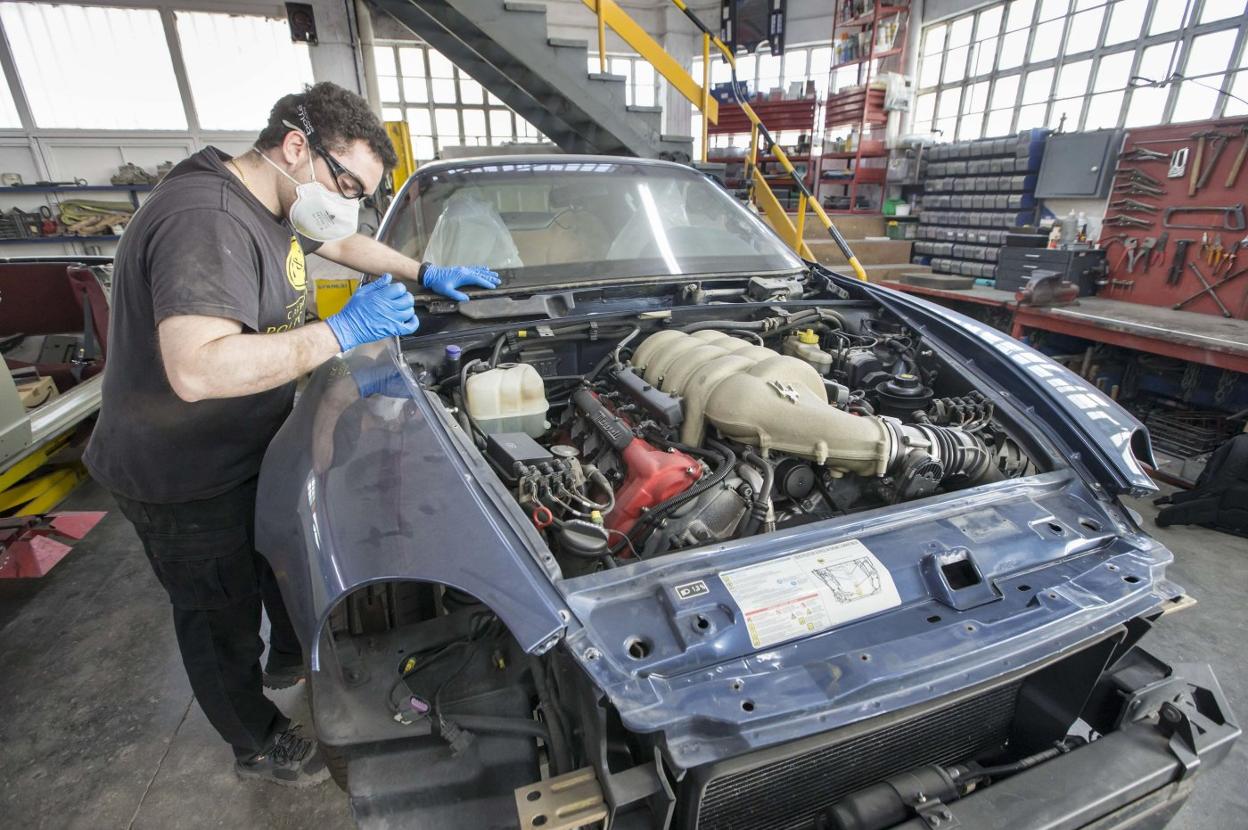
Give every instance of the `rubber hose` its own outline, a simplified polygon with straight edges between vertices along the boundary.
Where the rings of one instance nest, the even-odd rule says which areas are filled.
[[[737,458],[734,452],[726,445],[710,439],[708,443],[720,454],[721,463],[710,475],[701,479],[691,487],[671,497],[653,508],[640,519],[639,523],[651,523],[682,504],[700,495],[723,480],[735,466]]]
[[[538,698],[546,716],[546,723],[550,736],[547,744],[552,776],[573,771],[571,750],[567,741],[568,729],[563,720],[563,712],[555,703],[551,694],[551,688],[545,673],[545,667],[539,658],[530,656],[529,660],[530,668]]]
[[[708,476],[700,480],[693,486],[661,503],[643,516],[637,524],[644,523],[652,525],[682,505],[698,497],[723,481],[736,465],[736,454],[726,445],[708,438],[708,443],[721,453],[722,463]],[[646,542],[656,541],[657,527],[651,533]],[[651,548],[651,544],[646,544],[646,548]]]
[[[585,339],[584,335],[592,330],[589,324],[551,328],[552,336],[543,336],[530,338],[532,343],[542,345],[558,342],[565,342]],[[507,349],[507,336],[509,332],[505,332],[496,338],[488,365],[493,368],[497,365],[502,355]],[[598,337],[613,337],[617,335],[617,328],[606,329],[598,327]]]
[[[723,330],[754,331],[762,332],[767,331],[770,324],[770,318],[756,321],[742,321],[720,320],[705,321],[682,326],[678,330],[685,333],[692,333],[708,329]]]
[[[672,442],[654,438],[654,442],[664,446],[671,446],[682,451],[691,450],[693,454],[715,460],[719,462],[711,474],[703,478],[686,490],[657,505],[640,517],[623,540],[609,550],[613,556],[617,555],[627,547],[632,535],[639,527],[652,523],[691,498],[696,497],[724,479],[736,463],[736,456],[728,447],[721,445],[728,456],[705,450],[697,450]]]
[[[742,455],[743,460],[760,471],[763,477],[763,483],[756,497],[745,526],[739,535],[744,536],[753,535],[761,524],[766,520],[774,484],[774,470],[772,466],[759,456],[751,448],[747,448]]]
[[[551,739],[549,730],[545,724],[525,718],[447,713],[441,713],[441,719],[453,722],[463,729],[470,731],[491,734],[528,736],[538,738],[549,744]]]

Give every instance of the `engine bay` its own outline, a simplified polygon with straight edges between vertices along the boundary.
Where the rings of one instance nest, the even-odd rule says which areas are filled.
[[[442,356],[421,355],[416,368],[423,382],[461,423],[569,575],[931,496],[1034,472],[1037,467],[988,395],[901,322],[863,304],[790,308],[777,306],[682,324],[668,318],[518,328],[499,335],[488,345],[447,346]]]

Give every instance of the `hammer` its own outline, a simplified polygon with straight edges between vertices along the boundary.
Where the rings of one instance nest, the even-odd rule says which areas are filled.
[[[1195,196],[1198,187],[1197,183],[1205,148],[1206,142],[1209,132],[1201,132],[1203,133],[1193,134],[1192,138],[1198,139],[1195,156],[1194,164],[1192,165],[1189,184],[1189,198]]]
[[[1194,196],[1198,190],[1204,188],[1225,146],[1234,135],[1212,131],[1208,131],[1192,136],[1199,138],[1196,164],[1193,169],[1189,190],[1189,197]],[[1207,142],[1209,142],[1210,152],[1207,162],[1201,170],[1201,162]]]
[[[1232,189],[1235,185],[1242,167],[1248,154],[1248,124],[1243,124],[1240,129],[1240,133],[1242,140],[1240,149],[1233,163],[1225,183],[1226,189]]]

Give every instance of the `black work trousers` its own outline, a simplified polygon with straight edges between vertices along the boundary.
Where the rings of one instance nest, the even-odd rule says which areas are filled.
[[[122,512],[134,525],[154,572],[169,595],[179,649],[194,694],[212,725],[242,759],[268,748],[276,732],[287,727],[287,720],[263,692],[260,659],[265,645],[260,635],[262,604],[270,619],[270,666],[302,663],[302,651],[281,598],[272,568],[254,549],[256,482],[255,478],[223,494],[209,499],[173,504],[139,503],[114,494]]]

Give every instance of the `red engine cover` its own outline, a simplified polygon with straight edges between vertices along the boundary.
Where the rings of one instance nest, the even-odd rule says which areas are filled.
[[[697,460],[681,452],[660,450],[642,439],[634,438],[621,454],[627,473],[625,483],[617,490],[614,509],[604,519],[608,528],[626,533],[633,527],[644,509],[652,507],[684,491],[701,477],[701,468]]]

